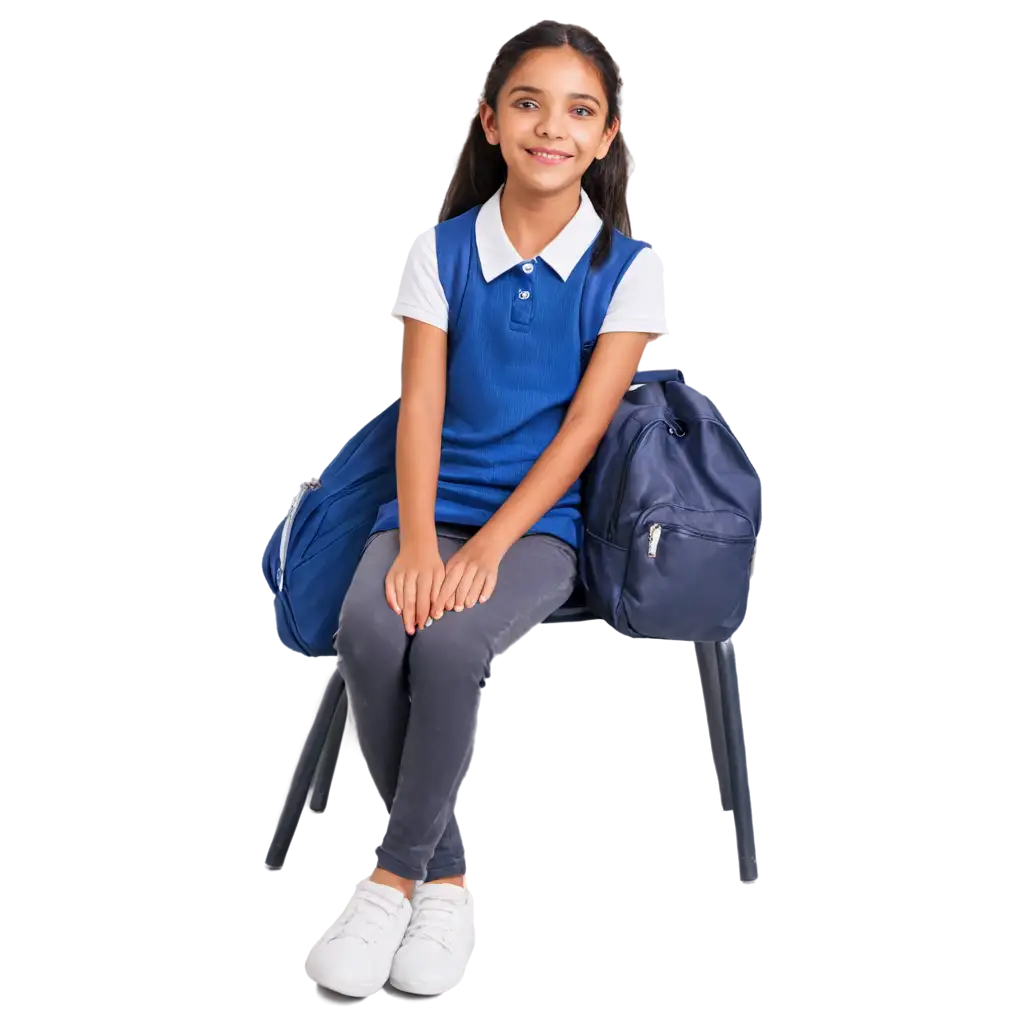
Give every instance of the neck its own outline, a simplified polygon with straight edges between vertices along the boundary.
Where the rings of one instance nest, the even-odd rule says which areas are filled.
[[[555,192],[539,192],[527,188],[514,179],[508,179],[503,188],[499,203],[503,227],[510,242],[523,259],[532,259],[546,247],[564,228],[575,215],[581,205],[581,185],[578,180]]]

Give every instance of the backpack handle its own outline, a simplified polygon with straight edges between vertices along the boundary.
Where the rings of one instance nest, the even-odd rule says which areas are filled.
[[[632,383],[634,385],[655,382],[674,382],[685,383],[683,373],[677,369],[672,370],[652,370],[638,371],[634,376]]]

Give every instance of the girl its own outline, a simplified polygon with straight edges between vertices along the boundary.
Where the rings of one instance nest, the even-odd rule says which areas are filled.
[[[597,38],[578,26],[542,21],[507,42],[494,62],[436,226],[417,237],[409,253],[393,315],[404,322],[401,402],[397,438],[398,499],[381,507],[340,612],[335,644],[361,749],[391,817],[371,874],[359,882],[342,915],[310,951],[305,970],[319,984],[348,995],[368,995],[388,981],[407,992],[438,994],[460,981],[474,944],[473,899],[465,885],[466,861],[453,806],[472,754],[480,693],[494,658],[565,602],[575,588],[582,535],[579,482],[635,372],[647,341],[666,332],[661,262],[646,243],[631,242],[626,197],[628,152],[619,129],[619,69]],[[581,294],[589,270],[606,259],[624,263],[585,373],[581,375]],[[441,280],[466,282],[455,309]]]

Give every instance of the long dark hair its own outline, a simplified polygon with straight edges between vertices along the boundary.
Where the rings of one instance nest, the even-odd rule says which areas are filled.
[[[526,53],[537,48],[569,45],[589,60],[600,74],[608,103],[605,131],[619,114],[621,80],[618,66],[598,39],[585,28],[545,19],[520,33],[502,46],[487,76],[481,100],[496,110],[498,94],[510,73]],[[507,166],[498,146],[492,146],[486,139],[478,112],[474,117],[439,216],[439,222],[451,219],[488,200],[506,180]],[[613,226],[629,237],[631,232],[626,196],[630,157],[620,129],[602,160],[594,159],[582,177],[581,186],[586,191],[603,223],[591,264],[600,264],[609,248]]]

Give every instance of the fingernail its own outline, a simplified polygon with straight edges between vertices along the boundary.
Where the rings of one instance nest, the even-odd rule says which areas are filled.
[[[481,596],[480,601],[481,603],[485,603],[488,599],[488,597],[486,596]]]
[[[464,610],[464,606],[456,604],[454,608],[455,612],[460,612]]]
[[[433,619],[428,617],[426,621],[425,626],[428,627],[432,625],[433,623]]]

